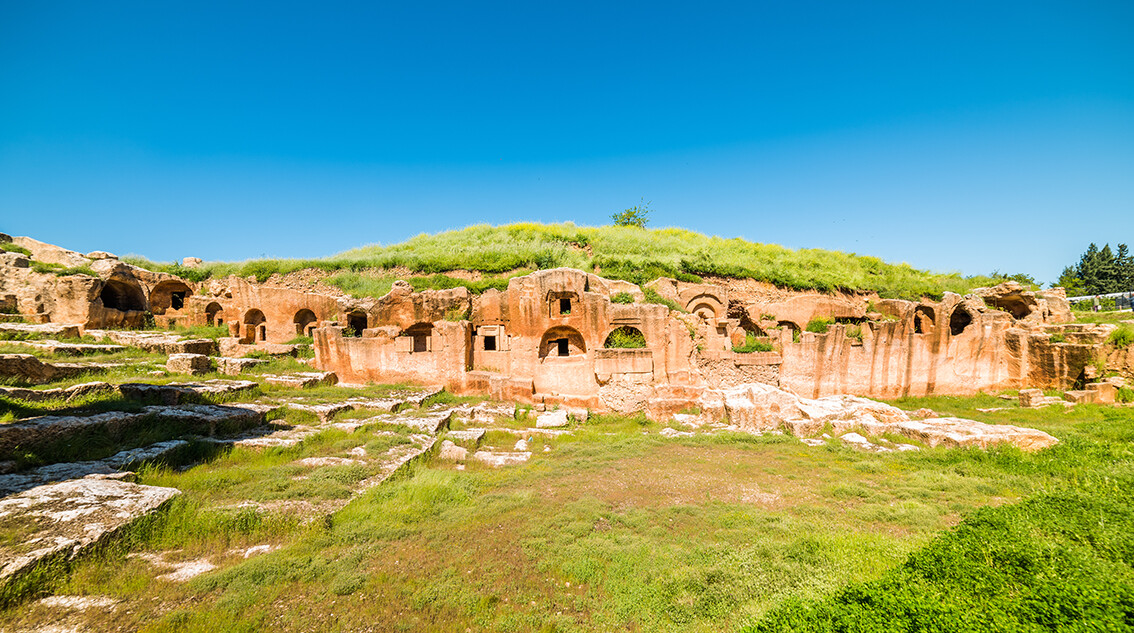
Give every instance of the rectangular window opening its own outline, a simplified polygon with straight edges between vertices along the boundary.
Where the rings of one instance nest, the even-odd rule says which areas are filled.
[[[484,351],[496,351],[497,347],[496,336],[484,336]]]
[[[559,301],[559,311],[561,315],[567,315],[571,313],[571,302],[570,298],[561,298]]]
[[[561,339],[556,340],[558,356],[563,357],[569,356],[569,340],[565,338]]]
[[[418,334],[413,336],[413,352],[427,352],[427,335],[422,334]]]

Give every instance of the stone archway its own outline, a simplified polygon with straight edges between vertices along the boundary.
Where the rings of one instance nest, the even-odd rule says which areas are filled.
[[[293,319],[297,336],[310,336],[317,320],[315,313],[311,310],[306,308],[298,311],[295,315]]]
[[[583,337],[576,329],[568,326],[557,326],[546,331],[542,337],[539,349],[539,356],[541,360],[549,358],[562,358],[586,355],[586,346]]]
[[[222,306],[216,302],[211,302],[206,307],[205,311],[206,323],[211,326],[215,325],[219,326],[224,324],[224,316]]]

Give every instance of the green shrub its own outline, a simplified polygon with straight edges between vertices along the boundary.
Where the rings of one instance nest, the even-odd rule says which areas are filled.
[[[32,257],[32,253],[27,249],[9,242],[0,243],[0,251],[20,253],[28,257]]]
[[[1051,335],[1050,339],[1050,343],[1054,344],[1061,343],[1065,342],[1066,338],[1064,333],[1060,332],[1061,333],[1056,333]]]
[[[1134,343],[1134,327],[1129,324],[1122,324],[1116,330],[1112,332],[1108,338],[1108,343],[1118,347],[1127,347]]]
[[[862,326],[856,324],[852,324],[847,326],[846,331],[846,337],[862,342],[864,336]]]
[[[736,353],[770,352],[774,350],[774,346],[771,343],[759,340],[755,334],[751,332],[746,332],[745,342],[741,345],[733,346],[732,351]]]
[[[631,293],[627,292],[619,292],[611,297],[611,302],[619,304],[630,304],[634,303],[634,297]]]
[[[809,321],[805,328],[807,332],[817,333],[821,334],[826,333],[830,325],[834,323],[833,319],[821,317],[815,317]]]
[[[1134,389],[1127,387],[1121,387],[1117,390],[1116,397],[1116,401],[1122,403],[1127,403],[1134,402]]]
[[[35,261],[30,261],[30,266],[35,272],[45,274],[49,273],[57,276],[86,275],[94,277],[98,277],[97,273],[87,266],[67,267],[60,264]]]
[[[671,310],[679,312],[685,312],[685,310],[675,302],[662,296],[650,287],[643,290],[645,301],[647,303],[665,305]]]
[[[603,347],[610,349],[629,349],[642,348],[646,347],[646,342],[642,332],[632,327],[624,326],[613,330],[607,338]]]

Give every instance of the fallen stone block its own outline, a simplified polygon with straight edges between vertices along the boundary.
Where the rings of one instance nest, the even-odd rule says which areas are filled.
[[[441,445],[439,457],[444,460],[455,461],[465,461],[468,456],[468,450],[455,444],[449,440],[444,440]]]
[[[147,462],[168,457],[188,448],[189,442],[182,440],[170,440],[143,447],[121,451],[105,459],[51,464],[20,472],[0,475],[0,496],[10,495],[38,486],[54,482],[72,480],[95,475],[131,480],[132,474],[129,470]]]
[[[70,339],[80,338],[82,332],[82,326],[77,324],[70,324],[48,323],[39,324],[23,323],[0,323],[0,332],[15,332],[27,334],[32,334]]]
[[[531,452],[496,452],[480,450],[473,454],[474,459],[495,468],[498,467],[521,464],[527,462],[531,456]]]
[[[43,362],[34,356],[27,354],[0,354],[0,378],[5,378],[28,384],[41,384],[74,376],[83,372],[83,368],[65,365],[59,365]]]
[[[481,428],[470,429],[453,431],[449,431],[447,435],[450,439],[461,442],[471,443],[475,445],[482,441],[486,434],[487,429]]]
[[[87,334],[100,338],[107,338],[119,344],[138,348],[148,351],[165,354],[187,353],[196,354],[213,355],[217,353],[217,343],[210,339],[184,339],[174,333],[162,332],[121,330],[88,330]]]
[[[4,341],[8,345],[14,345],[39,349],[52,354],[66,356],[79,356],[117,353],[127,349],[123,346],[119,345],[90,344],[86,343],[69,343],[50,340],[33,341]]]
[[[296,345],[263,342],[255,343],[242,343],[240,338],[228,337],[219,339],[219,351],[221,356],[235,358],[244,357],[253,352],[273,356],[288,356],[295,357],[297,353]]]
[[[177,425],[183,433],[213,435],[219,429],[228,433],[262,424],[264,413],[252,407],[237,405],[185,405],[178,407],[155,406],[145,407],[139,412],[110,412],[86,416],[42,416],[0,425],[0,460],[15,458],[17,452],[35,452],[79,434],[97,429],[112,437],[123,437],[128,433],[147,424],[170,423]]]
[[[260,387],[255,381],[239,380],[214,379],[196,383],[173,383],[161,385],[142,383],[123,383],[117,387],[125,399],[144,402],[159,402],[170,405],[199,400],[204,396],[215,397],[245,392]]]
[[[178,353],[169,355],[166,368],[169,372],[178,374],[199,375],[211,372],[211,363],[209,357],[201,354]]]
[[[727,420],[740,431],[765,432],[781,428],[798,437],[813,436],[829,425],[837,435],[860,430],[874,436],[895,433],[930,446],[986,447],[1000,443],[1012,443],[1024,450],[1037,450],[1056,444],[1055,438],[1041,431],[1005,425],[989,425],[969,420],[940,417],[914,421],[903,411],[890,405],[854,396],[832,396],[815,399],[803,398],[769,385],[751,383],[724,390],[707,390],[701,397],[702,420],[718,423]]]
[[[79,384],[64,388],[42,389],[31,389],[11,387],[0,387],[0,395],[10,398],[33,402],[40,402],[55,399],[70,401],[93,394],[116,392],[116,387],[104,382],[91,382]]]
[[[231,358],[222,356],[214,358],[218,371],[223,374],[228,375],[237,375],[242,373],[259,365],[266,364],[268,361],[262,359],[250,358]]]
[[[1097,402],[1098,392],[1085,390],[1072,390],[1064,393],[1063,398],[1068,402],[1076,404],[1088,404]]]
[[[325,385],[329,386],[334,385],[338,382],[337,375],[333,372],[298,372],[300,373],[281,375],[267,374],[263,375],[264,380],[270,384],[299,389]]]
[[[1085,385],[1085,390],[1096,393],[1093,402],[1100,404],[1115,404],[1117,393],[1117,388],[1115,384],[1111,382],[1099,382],[1097,383],[1089,383]]]
[[[85,550],[138,519],[157,510],[180,493],[177,489],[141,485],[113,479],[84,478],[76,480],[39,486],[0,500],[0,516],[7,530],[21,537],[0,539],[0,583],[6,584],[40,564],[59,558],[73,559]]]
[[[554,428],[563,427],[568,425],[568,415],[566,410],[562,409],[541,413],[537,417],[536,424],[537,428]]]

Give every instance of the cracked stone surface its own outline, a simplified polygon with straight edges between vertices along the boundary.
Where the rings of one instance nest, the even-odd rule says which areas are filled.
[[[139,518],[153,512],[181,493],[176,489],[141,485],[115,479],[84,478],[40,486],[0,499],[0,524],[8,535],[17,537],[5,539],[0,548],[0,582],[4,582],[47,558],[58,556],[70,558]]]

